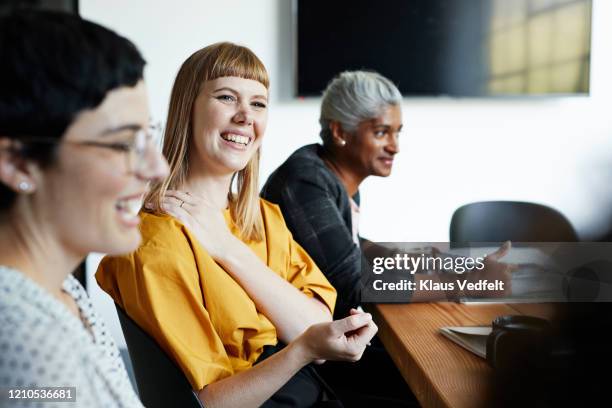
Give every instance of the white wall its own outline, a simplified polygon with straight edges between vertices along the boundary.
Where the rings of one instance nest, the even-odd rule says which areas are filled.
[[[593,0],[591,97],[532,99],[454,99],[448,98],[406,99],[403,104],[404,124],[401,147],[392,176],[386,179],[370,178],[362,187],[362,235],[380,241],[448,241],[448,226],[453,210],[467,202],[496,199],[535,201],[555,207],[567,215],[585,240],[612,226],[612,204],[612,27],[605,19],[612,14],[612,1]],[[80,0],[80,9],[82,16],[110,27],[134,41],[148,62],[146,74],[154,119],[164,121],[172,82],[180,64],[194,51],[215,41],[228,40],[248,46],[263,60],[269,70],[272,86],[269,125],[264,146],[262,181],[297,147],[318,140],[318,99],[294,100],[290,96],[293,82],[292,13],[290,0],[199,0],[152,1]],[[108,312],[113,307],[104,294],[95,290],[92,297]],[[89,261],[94,268],[95,258]]]

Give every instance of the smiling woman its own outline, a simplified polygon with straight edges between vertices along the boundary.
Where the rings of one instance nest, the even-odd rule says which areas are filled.
[[[0,188],[0,371],[0,406],[12,406],[13,400],[6,403],[4,390],[22,387],[75,387],[79,406],[96,407],[120,406],[142,407],[129,381],[118,351],[92,306],[84,289],[70,273],[90,252],[123,253],[135,250],[141,241],[137,211],[150,181],[157,181],[167,175],[167,165],[146,134],[149,119],[147,96],[142,78],[144,61],[134,45],[110,30],[72,15],[47,12],[25,12],[0,18]],[[37,401],[27,400],[23,406],[32,406]]]
[[[333,400],[333,392],[321,381],[310,362],[330,359],[352,361],[358,360],[377,329],[369,314],[354,310],[349,318],[331,322],[336,296],[335,291],[309,256],[291,237],[278,207],[258,197],[258,180],[260,149],[267,124],[268,75],[261,61],[247,48],[229,43],[217,43],[195,52],[181,67],[173,87],[163,149],[171,168],[170,177],[153,187],[148,197],[149,211],[141,214],[143,241],[137,251],[127,256],[104,258],[96,275],[99,284],[178,363],[205,406],[252,407],[309,407]]]
[[[260,147],[267,123],[267,89],[263,84],[257,81],[235,77],[223,77],[207,81],[204,85],[194,104],[194,117],[193,124],[194,134],[199,135],[192,140],[193,148],[191,152],[193,165],[190,169],[190,177],[196,177],[200,174],[208,173],[221,175],[238,172],[245,168],[253,155]]]

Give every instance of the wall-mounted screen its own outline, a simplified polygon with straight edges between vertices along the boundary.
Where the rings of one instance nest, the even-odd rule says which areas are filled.
[[[378,0],[297,0],[297,95],[302,96],[319,96],[329,80],[343,70],[365,69],[377,71],[393,80],[405,96],[507,96],[589,94],[590,77],[591,29],[592,0]]]

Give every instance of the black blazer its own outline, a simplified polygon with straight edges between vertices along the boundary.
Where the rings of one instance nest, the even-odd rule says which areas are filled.
[[[360,302],[362,252],[354,242],[352,236],[352,221],[351,208],[347,192],[340,180],[325,164],[320,156],[323,146],[316,144],[303,146],[296,151],[269,177],[261,192],[263,198],[279,205],[288,227],[294,238],[314,260],[338,293],[334,317],[339,318],[347,316],[351,307],[356,307]],[[359,192],[352,199],[359,204]]]

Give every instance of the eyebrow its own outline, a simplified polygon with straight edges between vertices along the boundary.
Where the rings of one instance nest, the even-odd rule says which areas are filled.
[[[391,129],[392,127],[392,125],[386,124],[377,124],[373,125],[373,128],[378,128]],[[403,124],[402,124],[398,127],[398,131],[402,129],[403,128]]]
[[[215,93],[221,91],[229,91],[235,94],[238,94],[239,92],[229,87],[223,87],[216,89],[212,92]],[[261,98],[267,100],[267,97],[264,95],[255,95],[251,98]]]
[[[134,131],[135,132],[140,130],[144,127],[138,124],[126,124],[117,127],[109,128],[105,130],[101,133],[103,136],[106,135],[117,133],[128,130],[130,131]]]

